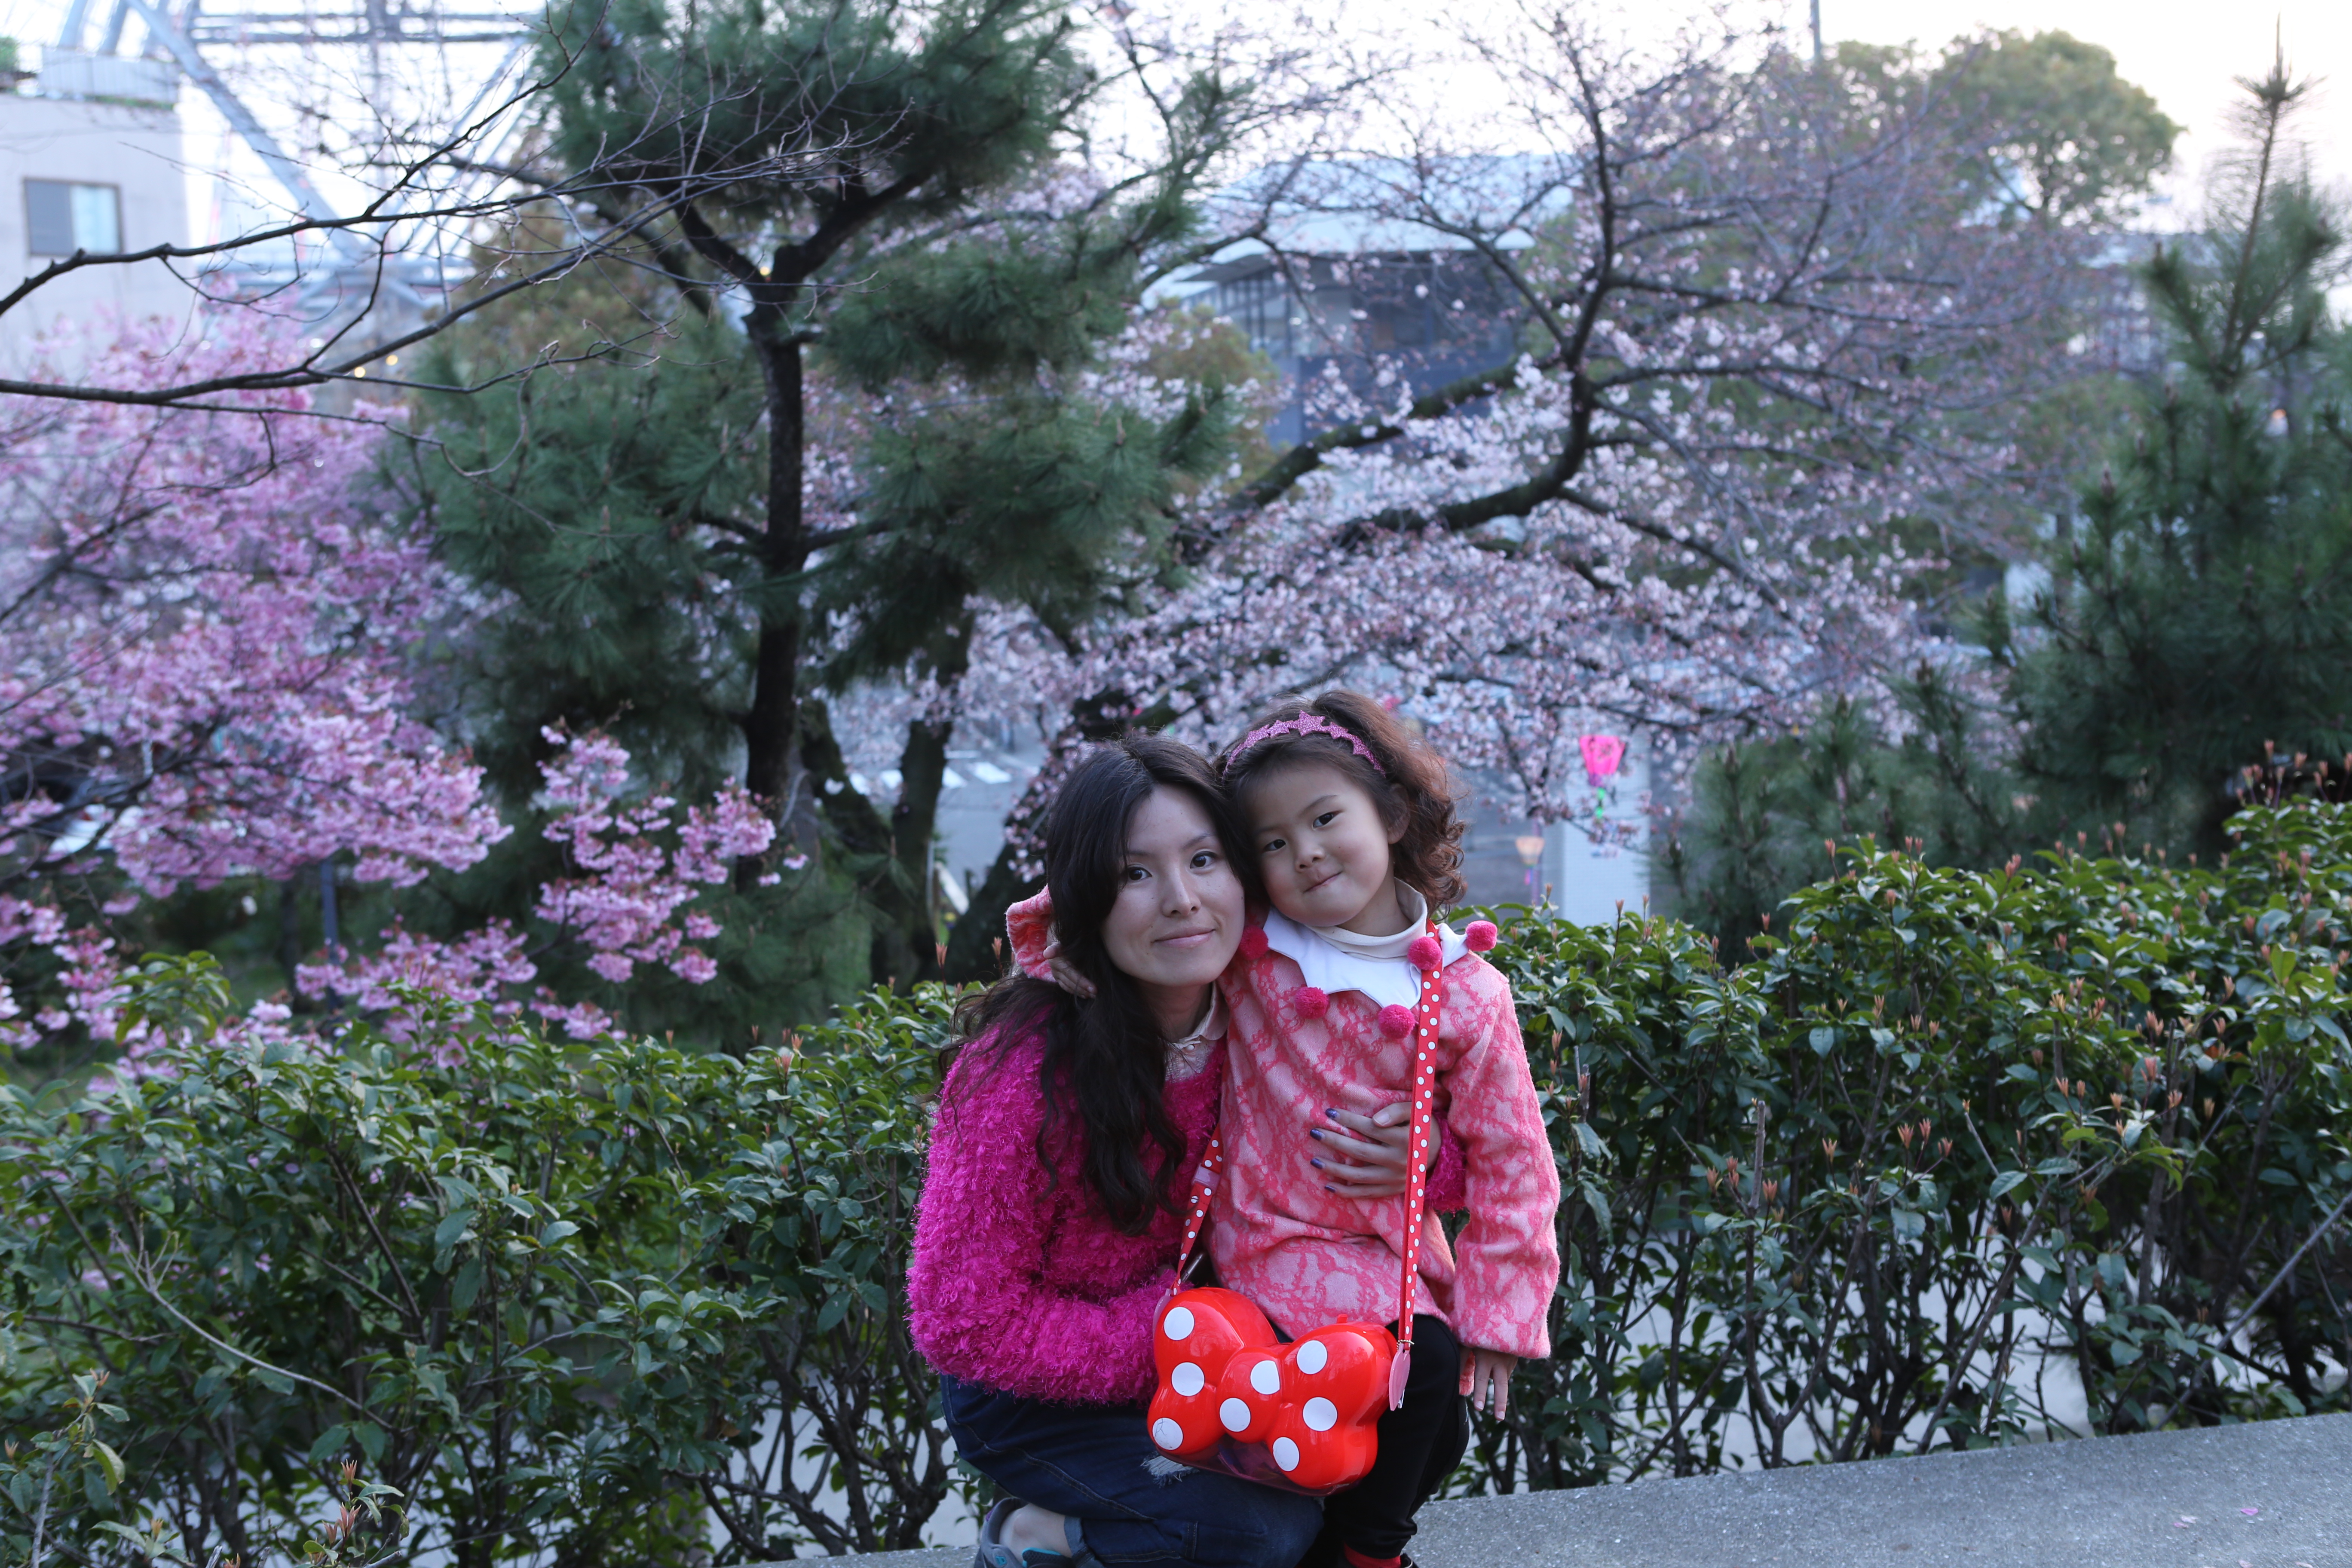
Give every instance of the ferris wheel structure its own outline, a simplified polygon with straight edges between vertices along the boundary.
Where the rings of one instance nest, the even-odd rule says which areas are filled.
[[[176,100],[182,79],[200,91],[281,190],[292,216],[331,226],[345,216],[239,90],[240,66],[266,54],[348,64],[362,98],[383,93],[404,54],[467,46],[494,58],[453,123],[476,126],[474,167],[434,186],[429,204],[445,209],[484,195],[498,183],[496,152],[523,119],[509,86],[526,64],[538,32],[533,16],[473,0],[276,0],[208,9],[201,0],[70,0],[55,43],[43,51],[42,86],[68,95],[168,105]],[[290,289],[316,315],[333,316],[338,301],[384,295],[413,309],[448,288],[451,259],[446,242],[432,256],[388,248],[383,236],[329,226],[307,256],[292,247],[282,256],[238,256],[222,268],[264,289]],[[422,197],[413,191],[395,200],[412,210]]]

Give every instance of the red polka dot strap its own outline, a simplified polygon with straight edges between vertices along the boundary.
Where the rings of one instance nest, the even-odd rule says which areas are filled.
[[[1402,1404],[1411,1353],[1441,1013],[1442,960],[1433,921],[1409,954],[1422,972],[1419,999],[1410,1015],[1411,1084],[1406,1205],[1396,1337],[1384,1325],[1333,1323],[1285,1344],[1258,1308],[1236,1291],[1187,1286],[1224,1158],[1221,1138],[1213,1133],[1190,1193],[1175,1289],[1158,1312],[1153,1339],[1159,1384],[1147,1416],[1156,1448],[1187,1464],[1299,1491],[1328,1493],[1361,1480],[1376,1457],[1378,1415]]]

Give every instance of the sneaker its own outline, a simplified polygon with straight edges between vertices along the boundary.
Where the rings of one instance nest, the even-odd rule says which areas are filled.
[[[976,1549],[974,1568],[1076,1568],[1073,1556],[1033,1549],[1017,1553],[1002,1542],[1003,1527],[1013,1512],[1024,1505],[1020,1499],[1005,1499],[993,1505],[982,1522]],[[1083,1552],[1084,1562],[1095,1562],[1091,1552]]]

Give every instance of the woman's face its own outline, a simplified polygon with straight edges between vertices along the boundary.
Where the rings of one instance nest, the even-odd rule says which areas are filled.
[[[1104,944],[1111,963],[1151,994],[1202,987],[1216,979],[1233,958],[1244,925],[1244,889],[1207,813],[1190,794],[1162,786],[1147,797],[1129,819],[1116,900],[1103,928]]]

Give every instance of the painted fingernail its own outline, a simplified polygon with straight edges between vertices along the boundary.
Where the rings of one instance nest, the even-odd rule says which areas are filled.
[[[1319,1141],[1322,1136],[1322,1131],[1318,1129],[1310,1129],[1309,1134],[1311,1138]]]
[[[1310,1165],[1315,1168],[1319,1170],[1324,1168],[1323,1163],[1319,1159],[1310,1159]]]

